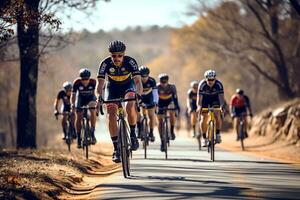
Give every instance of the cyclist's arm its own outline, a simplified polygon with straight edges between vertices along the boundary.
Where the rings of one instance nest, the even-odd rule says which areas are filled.
[[[61,102],[61,99],[60,98],[56,98],[54,102],[54,107],[55,111],[58,111],[58,108]]]
[[[78,83],[76,79],[73,84],[72,92],[71,96],[70,100],[71,98],[71,105],[74,106],[75,105],[76,97],[76,93],[78,89]]]
[[[252,111],[250,101],[248,97],[248,96],[245,95],[244,97],[246,102],[246,106],[250,115],[252,115]]]
[[[136,86],[137,92],[139,95],[142,95],[143,91],[142,81],[141,80],[141,76],[139,75],[135,75],[134,78],[133,77]]]
[[[98,78],[97,86],[97,90],[98,98],[102,97],[103,89],[105,82],[106,81],[102,78]]]
[[[180,108],[177,96],[177,92],[176,87],[177,86],[173,85],[173,91],[172,95],[173,99],[175,105],[178,110],[179,114],[180,112]]]
[[[220,106],[223,108],[225,108],[225,104],[224,93],[220,93],[219,96]]]
[[[202,106],[203,95],[202,94],[198,94],[197,97],[197,110],[201,110]]]
[[[158,104],[158,100],[159,98],[158,93],[158,89],[157,88],[153,88],[152,92],[153,98],[153,102],[156,104]]]

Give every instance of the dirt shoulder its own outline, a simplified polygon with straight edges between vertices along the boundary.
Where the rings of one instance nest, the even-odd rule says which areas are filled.
[[[221,148],[232,151],[252,156],[260,157],[263,159],[270,159],[299,166],[300,168],[300,148],[289,144],[285,141],[281,140],[275,140],[274,138],[267,136],[262,136],[252,135],[244,141],[245,147],[245,151],[241,151],[241,143],[236,141],[236,135],[233,131],[226,133],[222,134],[222,142],[220,145]]]
[[[65,199],[90,193],[97,184],[101,183],[101,180],[110,175],[120,170],[120,165],[116,164],[111,161],[111,146],[108,144],[102,143],[94,146],[90,155],[90,159],[86,160],[83,154],[82,150],[75,149],[70,153],[63,149],[49,149],[33,151],[29,150],[18,151],[8,150],[2,150],[0,153],[0,199]]]

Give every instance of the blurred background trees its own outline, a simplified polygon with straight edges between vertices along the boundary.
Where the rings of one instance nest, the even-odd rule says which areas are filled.
[[[98,65],[107,55],[107,46],[110,41],[116,39],[122,40],[126,43],[128,51],[126,53],[136,59],[139,65],[147,65],[151,70],[151,75],[156,78],[159,73],[169,73],[171,82],[177,85],[181,106],[185,106],[186,94],[192,80],[202,80],[204,71],[208,69],[215,69],[225,88],[225,96],[228,102],[236,88],[242,88],[251,99],[255,113],[278,102],[300,96],[300,68],[300,28],[299,0],[241,0],[239,1],[220,1],[214,6],[205,5],[205,1],[200,1],[190,7],[189,14],[197,15],[198,19],[193,24],[179,28],[153,26],[147,27],[129,27],[124,30],[99,31],[94,33],[84,30],[80,32],[63,33],[59,32],[53,34],[56,27],[50,26],[40,29],[39,50],[43,52],[39,58],[39,75],[37,93],[37,131],[38,145],[45,145],[52,136],[60,131],[60,124],[52,117],[53,109],[53,102],[64,81],[72,81],[77,77],[79,68],[88,67],[93,71],[93,77],[96,77]],[[3,11],[0,20],[1,31],[8,30],[0,33],[3,39],[0,43],[0,95],[6,98],[0,98],[0,129],[4,130],[9,140],[16,139],[16,134],[8,134],[17,130],[10,127],[16,119],[19,79],[20,73],[17,40],[14,27],[10,30],[10,26],[6,26],[7,21],[3,20]],[[64,1],[54,1],[56,10],[68,6]],[[39,4],[49,9],[43,9],[48,12],[50,8],[44,4]],[[9,25],[15,25],[16,21],[12,20]],[[78,7],[84,11],[86,7]],[[51,21],[57,19],[50,17]],[[91,7],[94,4],[86,4]]]

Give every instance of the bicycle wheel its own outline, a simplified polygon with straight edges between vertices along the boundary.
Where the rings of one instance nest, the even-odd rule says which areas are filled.
[[[212,120],[209,124],[210,130],[211,139],[210,142],[210,148],[211,160],[214,161],[215,159],[215,124]]]
[[[121,155],[122,163],[123,175],[126,179],[129,175],[130,177],[130,169],[129,158],[128,141],[126,129],[126,126],[125,121],[121,120],[119,126],[119,138],[120,142],[119,143],[119,147]]]
[[[147,154],[148,138],[148,127],[146,118],[145,117],[142,121],[142,134],[143,142],[144,154],[144,158],[147,159]]]
[[[89,153],[89,121],[87,120],[85,120],[84,139],[85,153],[86,159],[88,159]]]
[[[245,150],[244,145],[244,135],[245,137],[244,130],[244,126],[243,122],[240,122],[239,129],[239,136],[240,138],[242,151],[244,151]]]
[[[68,121],[67,124],[66,128],[67,136],[66,141],[68,148],[69,153],[71,151],[71,147],[72,135],[71,137],[72,133],[72,127],[71,129],[70,125]]]
[[[163,129],[164,143],[163,143],[165,150],[165,159],[168,159],[168,139],[169,141],[168,137],[169,139],[168,132],[168,127],[167,120],[164,120],[163,124],[163,128],[162,131]]]

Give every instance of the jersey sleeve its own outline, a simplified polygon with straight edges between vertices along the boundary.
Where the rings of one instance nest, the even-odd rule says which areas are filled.
[[[199,84],[198,87],[198,91],[197,95],[199,96],[200,95],[204,95],[205,94],[204,89],[206,83],[203,79]]]
[[[153,78],[151,78],[151,86],[153,89],[157,89],[157,85],[155,79]]]
[[[223,85],[219,80],[218,82],[217,80],[216,85],[218,92],[218,94],[224,94],[224,90]]]
[[[130,66],[132,75],[133,77],[137,75],[140,75],[140,72],[139,71],[137,62],[132,58],[130,58],[128,62]]]
[[[105,79],[105,77],[107,70],[108,64],[104,61],[106,60],[102,61],[99,67],[98,72],[97,78],[104,79]]]
[[[78,91],[79,87],[79,81],[80,80],[76,79],[73,84],[72,92],[75,93]]]
[[[247,107],[250,108],[251,107],[249,98],[247,97],[249,96],[244,95],[245,102]]]
[[[63,92],[65,92],[61,90],[58,94],[57,97],[57,99],[63,99],[63,95],[64,97]]]

